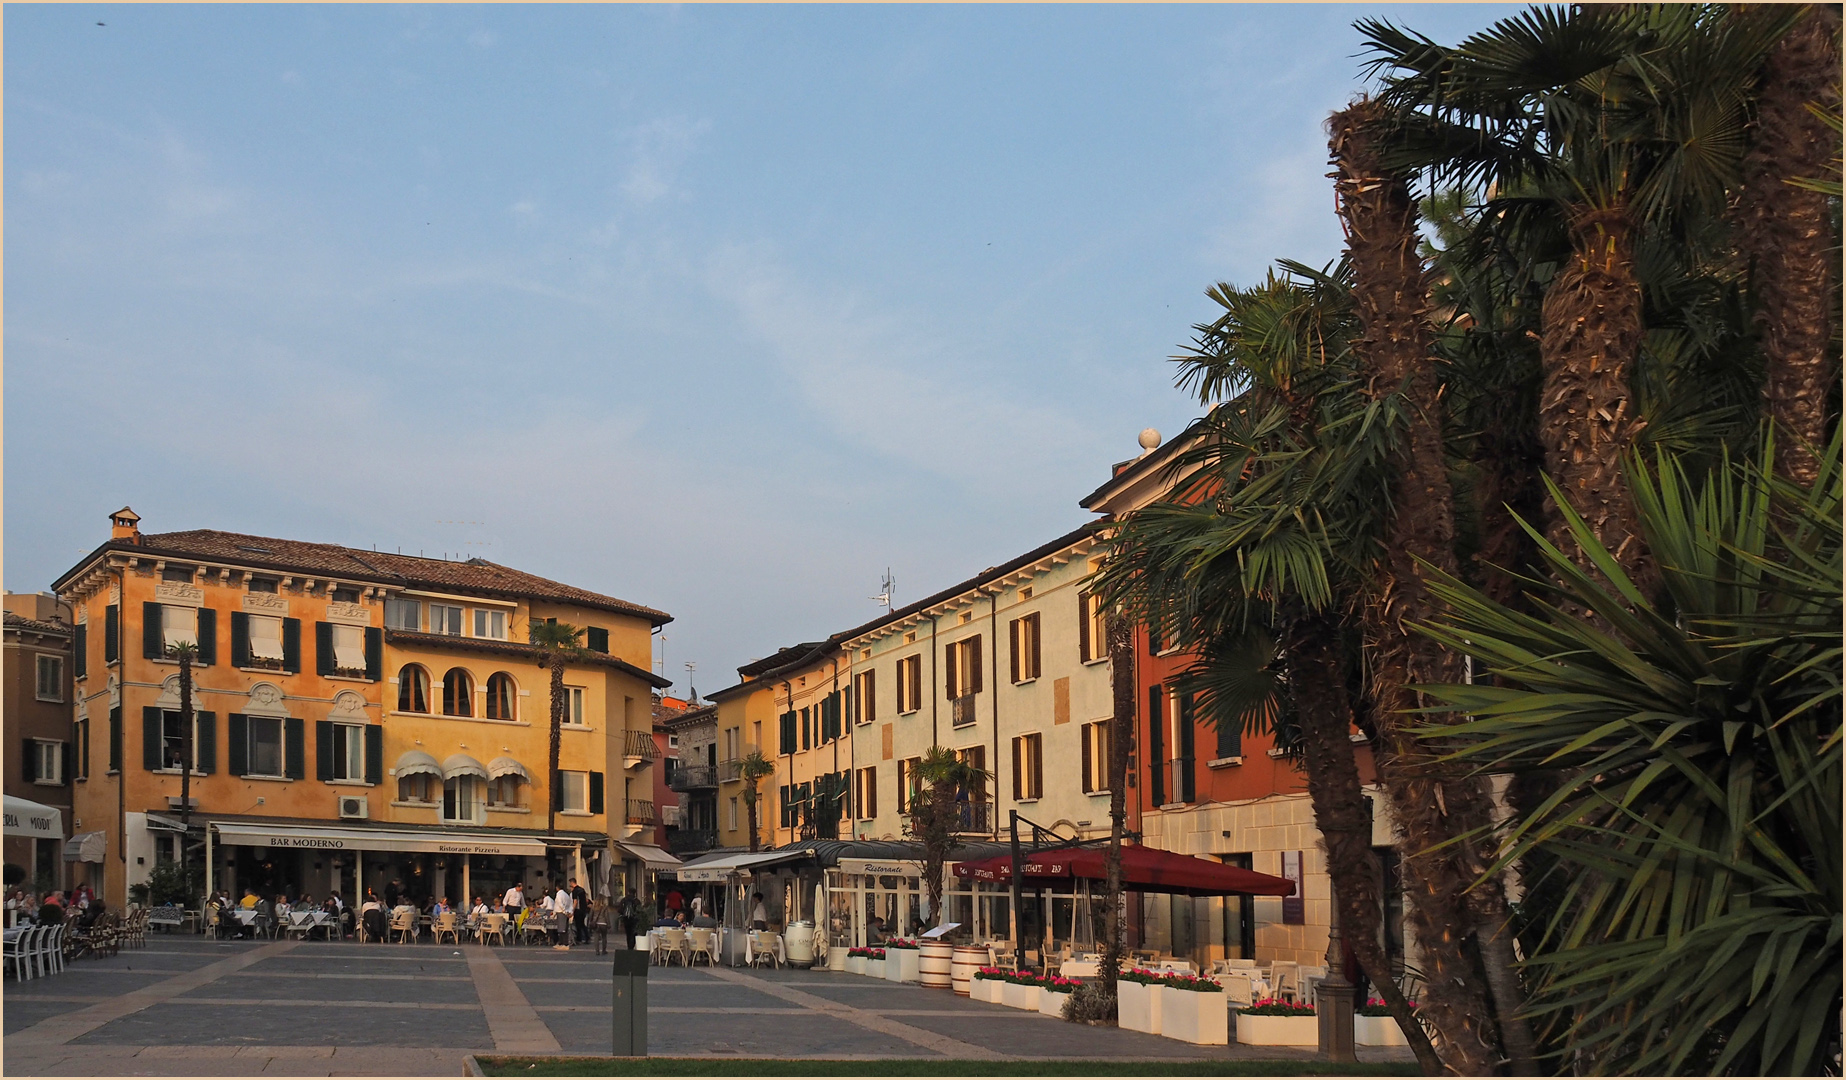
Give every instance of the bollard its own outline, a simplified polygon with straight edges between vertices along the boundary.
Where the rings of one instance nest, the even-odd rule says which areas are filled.
[[[612,949],[613,967],[612,1011],[612,1053],[619,1057],[647,1057],[648,1002],[647,979],[651,953],[647,951],[632,949]]]

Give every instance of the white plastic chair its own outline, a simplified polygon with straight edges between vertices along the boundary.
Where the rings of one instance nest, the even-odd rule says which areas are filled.
[[[25,981],[33,977],[33,972],[36,965],[36,953],[38,940],[44,932],[44,928],[33,926],[26,929],[5,945],[5,959],[13,964],[16,981]]]
[[[502,945],[506,944],[505,933],[508,917],[505,913],[489,913],[483,918],[479,933],[480,942],[485,945],[490,937],[499,939]]]
[[[1219,974],[1213,977],[1214,981],[1226,991],[1229,1004],[1233,1006],[1247,1006],[1253,1004],[1253,990],[1251,977],[1247,972],[1238,971]]]
[[[689,966],[689,936],[687,930],[682,928],[666,928],[661,931],[659,951],[663,954],[662,964],[670,964],[674,957],[678,957],[683,965]]]
[[[392,935],[400,935],[403,943],[410,943],[418,936],[417,915],[414,909],[407,909],[394,914],[389,925],[388,938]]]
[[[709,928],[693,928],[688,931],[688,944],[687,965],[691,966],[699,955],[706,956],[709,966],[716,966],[716,932]]]
[[[1277,961],[1273,963],[1270,981],[1273,996],[1280,998],[1288,997],[1299,998],[1301,993],[1299,978],[1299,966],[1297,962]]]
[[[435,920],[433,927],[433,932],[435,943],[440,944],[443,936],[447,934],[451,939],[452,943],[459,944],[459,934],[457,928],[457,914],[452,911],[444,913]]]

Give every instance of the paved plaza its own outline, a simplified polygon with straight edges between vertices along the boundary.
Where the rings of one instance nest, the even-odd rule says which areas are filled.
[[[465,1053],[606,1054],[610,1051],[610,964],[585,946],[564,953],[545,948],[290,942],[215,942],[192,936],[153,935],[145,948],[72,964],[63,975],[4,985],[4,1066],[9,1075],[459,1075]],[[1313,1058],[1307,1051],[1190,1045],[1141,1033],[1082,1026],[920,987],[840,973],[655,967],[650,976],[649,1048],[655,1055],[820,1058],[934,1057],[961,1058]],[[1411,1060],[1407,1050],[1361,1050],[1363,1060]]]

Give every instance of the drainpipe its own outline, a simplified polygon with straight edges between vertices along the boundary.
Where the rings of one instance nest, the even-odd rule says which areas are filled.
[[[990,811],[990,833],[997,837],[998,827],[996,808],[1002,788],[1000,780],[999,701],[998,666],[997,662],[999,647],[997,628],[997,603],[999,592],[997,588],[989,593],[990,607],[990,634],[991,644],[989,649],[990,671],[991,675],[988,683],[991,695],[993,763],[994,783],[989,801]]]
[[[795,744],[791,741],[791,747],[788,753],[787,777],[790,781],[788,787],[792,790],[794,786],[794,768]],[[792,714],[796,712],[793,696],[793,689],[791,681],[784,680],[784,687],[787,698],[788,711]],[[795,836],[794,831],[791,830],[790,842],[794,840]],[[778,740],[780,733],[778,717]]]
[[[122,905],[126,909],[127,887],[125,804],[125,786],[129,769],[126,748],[126,733],[129,721],[126,706],[122,706],[118,742],[123,747],[118,765],[116,784],[118,795],[118,813],[116,825],[118,859],[122,865],[124,889]],[[126,591],[126,568],[118,565],[116,572],[120,600],[116,628],[117,634],[116,649],[118,669],[118,697],[124,697],[127,680],[120,676],[126,671],[127,663],[126,635],[124,627],[128,611]],[[184,838],[182,837],[180,854],[184,855]]]
[[[839,691],[839,659],[837,655],[831,662],[832,671],[830,683],[832,694],[837,695]],[[833,739],[832,756],[833,771],[836,776],[839,772],[839,748],[840,736]],[[852,723],[847,719],[842,702],[839,712],[842,727],[847,729],[845,734],[849,736]],[[850,791],[848,791],[846,801],[850,805]],[[851,779],[849,774],[846,781],[849,788]],[[836,840],[838,816],[835,820]],[[818,914],[815,920],[818,924]]]
[[[931,663],[930,672],[932,735],[932,746],[939,745],[939,734],[937,714],[937,700],[942,691],[938,682],[937,659],[937,627],[940,616],[931,616],[932,625],[930,653]]]

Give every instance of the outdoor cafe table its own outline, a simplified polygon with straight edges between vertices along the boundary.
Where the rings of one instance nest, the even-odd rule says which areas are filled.
[[[1059,966],[1059,974],[1065,977],[1078,978],[1092,978],[1099,975],[1101,963],[1100,958],[1092,958],[1087,953],[1084,958],[1065,961]],[[1195,969],[1189,960],[1169,959],[1145,965],[1146,969],[1166,973],[1178,973],[1193,974]],[[1123,969],[1142,966],[1130,962],[1124,962]]]

